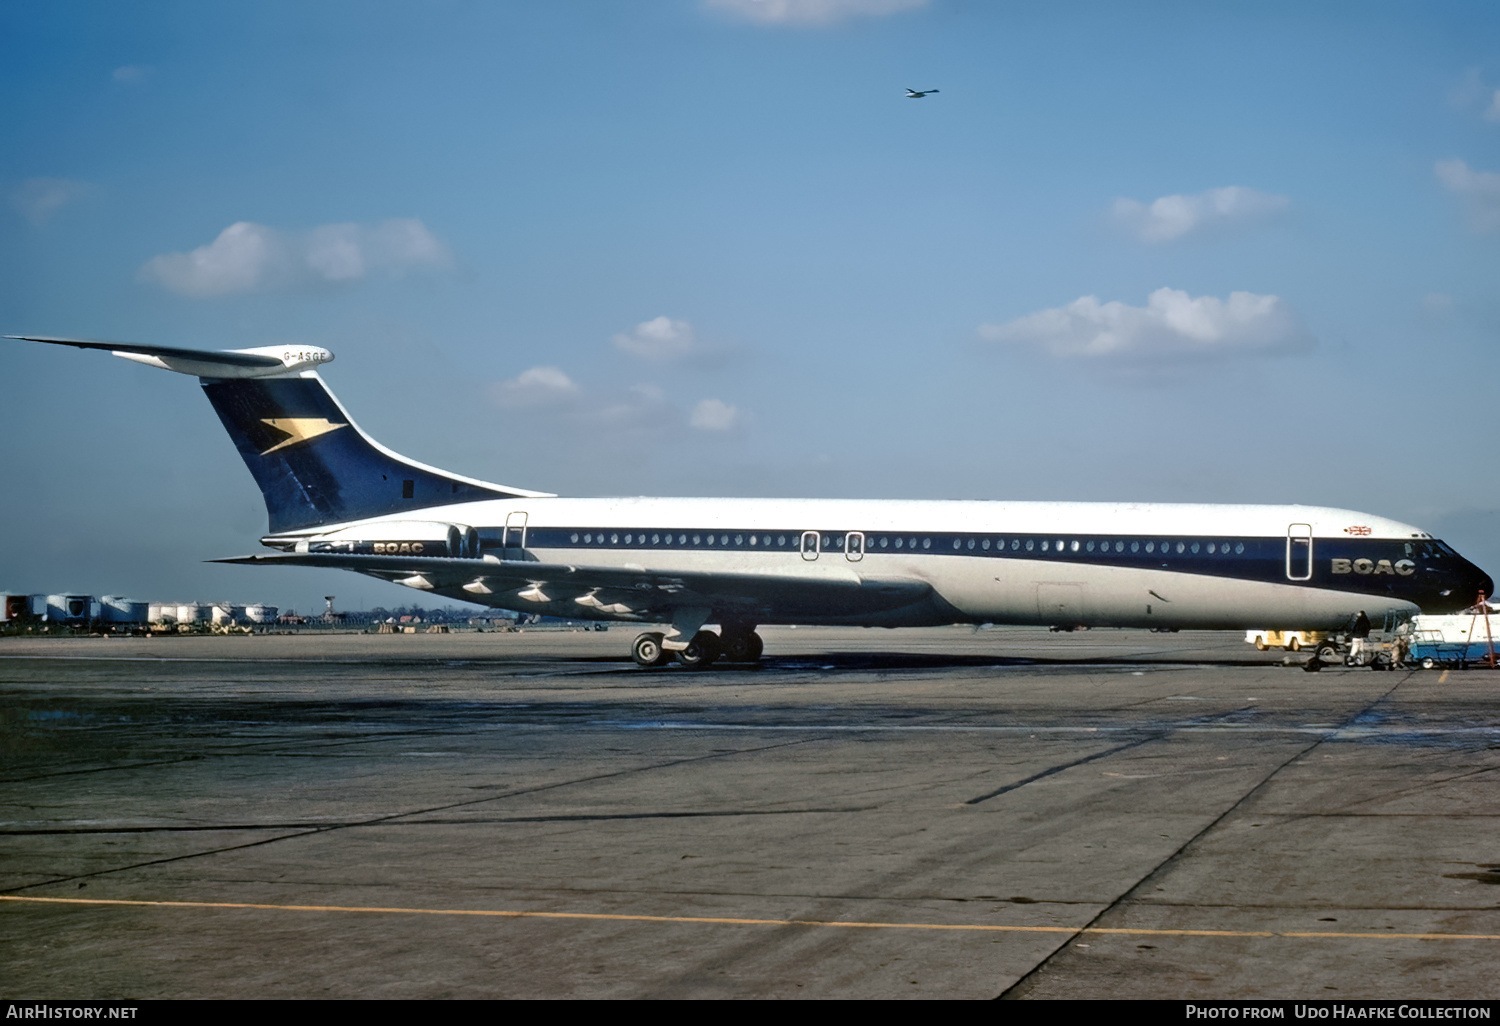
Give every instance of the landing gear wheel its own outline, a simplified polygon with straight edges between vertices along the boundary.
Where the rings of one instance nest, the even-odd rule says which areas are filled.
[[[719,639],[723,657],[727,662],[740,663],[755,663],[760,660],[763,650],[763,641],[755,631],[738,631],[731,633],[727,632]]]
[[[642,667],[655,667],[663,665],[670,660],[670,654],[662,646],[663,634],[649,631],[638,636],[633,643],[632,654],[635,661]]]
[[[690,669],[704,669],[711,665],[720,655],[719,636],[711,631],[699,631],[685,649],[679,650],[674,653],[676,660],[684,667]]]

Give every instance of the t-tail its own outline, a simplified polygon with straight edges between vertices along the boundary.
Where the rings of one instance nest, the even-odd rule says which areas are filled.
[[[212,351],[44,337],[8,336],[15,339],[99,350],[162,369],[198,376],[205,392],[264,496],[272,535],[465,501],[547,495],[543,493],[492,484],[423,465],[384,448],[360,429],[314,369],[334,358],[331,352],[317,347],[273,346],[231,351]]]

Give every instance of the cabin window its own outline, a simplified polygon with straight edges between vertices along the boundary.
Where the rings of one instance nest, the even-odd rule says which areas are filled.
[[[610,544],[619,544],[619,538],[618,534],[611,534],[610,539]]]
[[[923,546],[924,550],[931,548],[931,538],[923,538]]]
[[[1025,544],[1025,549],[1029,552],[1034,550],[1034,540],[1028,539]]]
[[[570,539],[571,543],[575,544],[579,542],[579,536],[576,532],[571,534]]]
[[[1179,554],[1183,554],[1185,551],[1185,544],[1182,542],[1177,542],[1176,547],[1176,552]]]
[[[1130,551],[1133,553],[1137,553],[1140,548],[1140,543],[1137,541],[1132,541],[1130,544]]]
[[[1245,548],[1243,543],[1236,543],[1235,550],[1236,554],[1243,554]]]
[[[1193,542],[1190,547],[1192,554],[1198,554],[1200,550],[1200,544],[1197,542]]]

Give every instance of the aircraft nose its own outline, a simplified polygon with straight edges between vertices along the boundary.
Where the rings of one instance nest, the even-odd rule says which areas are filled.
[[[1494,599],[1494,583],[1492,578],[1477,567],[1473,567],[1476,583],[1472,590],[1477,594],[1481,593],[1487,599]]]
[[[1464,565],[1457,578],[1453,596],[1464,608],[1475,604],[1481,595],[1488,600],[1494,598],[1494,586],[1493,579],[1479,567],[1464,560]]]

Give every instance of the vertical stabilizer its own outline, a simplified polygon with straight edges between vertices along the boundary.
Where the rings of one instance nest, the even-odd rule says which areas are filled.
[[[292,376],[230,379],[202,378],[202,387],[262,491],[272,534],[459,502],[540,494],[486,483],[427,467],[385,449],[359,429],[314,370]]]

